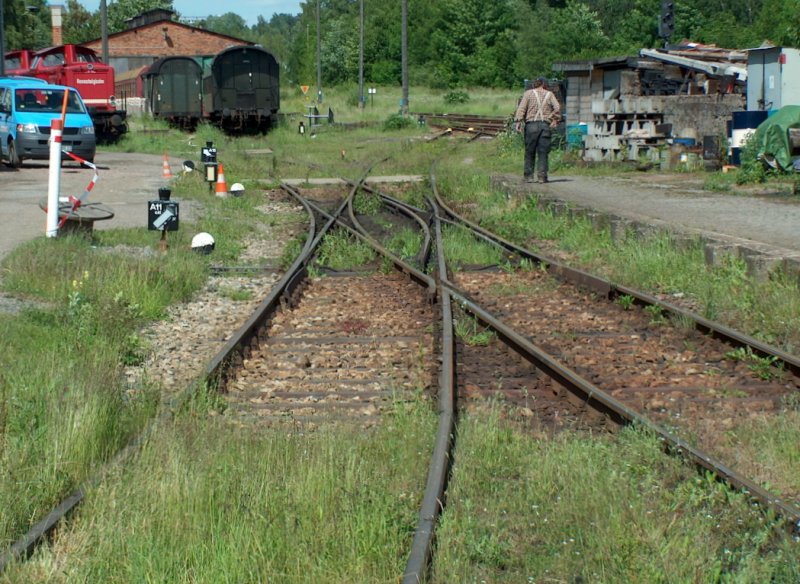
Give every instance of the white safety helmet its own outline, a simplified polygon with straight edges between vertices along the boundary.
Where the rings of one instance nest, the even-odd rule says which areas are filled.
[[[244,194],[245,190],[244,186],[240,183],[235,183],[230,187],[230,192],[235,196],[240,196]]]

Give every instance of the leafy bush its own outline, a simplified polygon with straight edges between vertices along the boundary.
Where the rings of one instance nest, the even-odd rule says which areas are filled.
[[[399,130],[409,128],[413,126],[415,122],[410,117],[402,115],[401,113],[392,114],[384,123],[383,126],[384,131]]]
[[[461,104],[466,103],[470,100],[470,96],[467,92],[460,90],[453,90],[444,95],[444,99],[445,103],[450,104]]]
[[[756,183],[764,183],[767,177],[767,170],[763,162],[757,157],[758,151],[758,143],[755,138],[755,134],[751,133],[745,140],[742,146],[740,155],[741,165],[736,177],[737,184]]]

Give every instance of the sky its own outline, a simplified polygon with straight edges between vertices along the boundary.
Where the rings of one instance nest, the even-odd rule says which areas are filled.
[[[263,16],[268,22],[274,13],[300,14],[300,0],[230,0],[224,3],[217,0],[173,0],[173,6],[177,12],[186,17],[205,17],[210,15],[217,16],[230,12],[238,14],[251,26],[255,24],[259,15]],[[88,11],[93,12],[99,8],[100,0],[78,0]],[[50,0],[49,4],[59,4],[66,5],[66,1]]]

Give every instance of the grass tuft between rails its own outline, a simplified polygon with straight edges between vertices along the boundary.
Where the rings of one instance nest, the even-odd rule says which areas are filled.
[[[750,504],[746,497],[733,492],[672,457],[664,455],[658,440],[634,428],[623,430],[616,438],[565,433],[549,438],[540,432],[534,441],[530,431],[503,422],[497,410],[485,416],[464,416],[460,422],[453,478],[449,488],[448,501],[438,533],[432,583],[533,582],[602,582],[606,584],[637,582],[755,582],[792,583],[800,580],[800,553],[795,542],[775,531],[773,522]]]
[[[355,269],[371,262],[376,258],[376,252],[366,243],[342,230],[336,230],[327,234],[321,243],[317,258],[319,264],[330,269],[339,270]]]
[[[93,492],[71,525],[47,548],[39,551],[31,561],[11,571],[6,578],[13,582],[167,582],[178,583],[259,582],[391,582],[402,573],[414,530],[437,418],[426,403],[421,401],[396,405],[394,413],[368,432],[334,427],[312,431],[231,424],[222,416],[185,415],[151,435],[136,459]]]
[[[422,231],[409,228],[402,228],[385,242],[385,247],[406,261],[410,261],[418,252],[419,254],[423,239]]]
[[[448,263],[459,268],[466,265],[476,266],[483,266],[500,265],[504,263],[504,256],[499,248],[477,238],[468,230],[457,225],[445,225],[442,230],[444,241],[445,256]]]

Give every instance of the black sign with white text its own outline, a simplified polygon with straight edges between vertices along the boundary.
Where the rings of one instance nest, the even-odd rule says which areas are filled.
[[[162,231],[177,231],[179,227],[179,206],[178,202],[159,200],[152,200],[148,202],[148,229]]]

